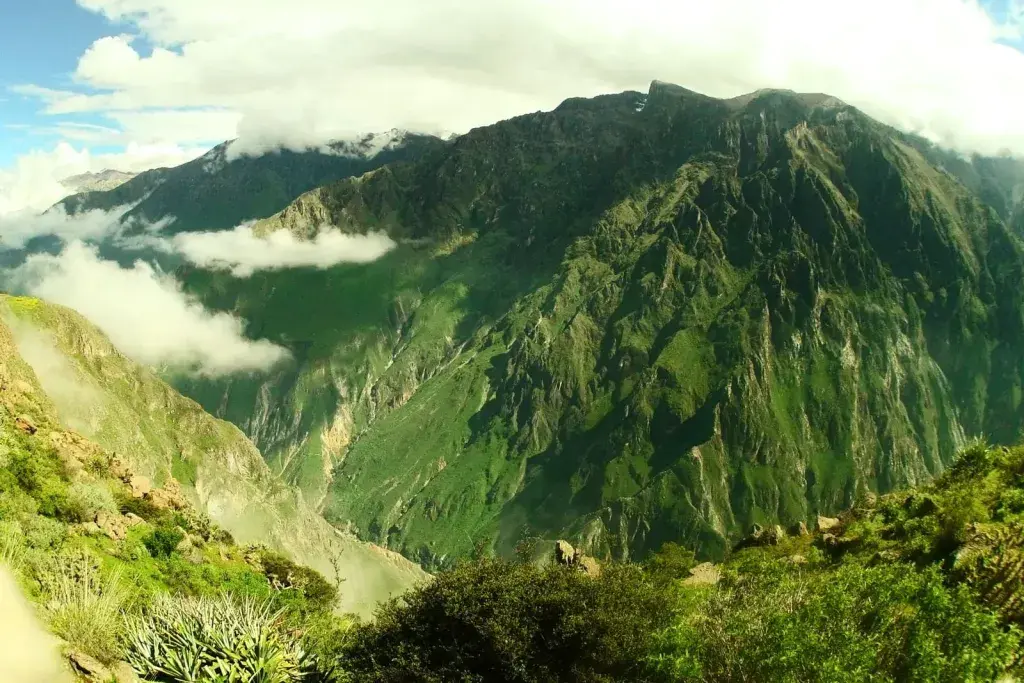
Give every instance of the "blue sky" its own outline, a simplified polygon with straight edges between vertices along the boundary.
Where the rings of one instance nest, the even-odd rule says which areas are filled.
[[[552,107],[566,97],[645,88],[652,79],[668,80],[714,96],[729,97],[766,86],[835,94],[887,123],[925,134],[959,149],[994,153],[1003,147],[1024,155],[1024,121],[1013,113],[1024,110],[1024,40],[1008,31],[999,40],[1018,52],[997,47],[992,37],[992,22],[1024,26],[1024,0],[984,0],[985,18],[969,0],[525,0],[119,0],[78,0],[92,12],[70,0],[0,0],[0,214],[22,203],[9,188],[34,189],[45,176],[55,183],[74,166],[99,171],[105,163],[128,170],[181,162],[222,140],[239,137],[247,153],[279,148],[307,149],[347,135],[400,128],[459,132],[517,114]],[[14,177],[31,151],[34,177]],[[10,88],[27,85],[48,89],[50,94],[19,94]],[[153,44],[184,46],[154,54]],[[62,112],[46,114],[47,99]]]
[[[0,0],[0,128],[0,167],[8,166],[16,156],[37,147],[53,145],[57,135],[42,136],[22,130],[12,129],[7,126],[45,126],[49,121],[37,113],[40,107],[38,100],[10,92],[12,86],[31,83],[60,88],[72,86],[71,76],[82,53],[98,38],[123,31],[125,27],[111,23],[99,15],[82,9],[72,0]],[[73,118],[78,121],[101,124],[103,117],[87,115]]]

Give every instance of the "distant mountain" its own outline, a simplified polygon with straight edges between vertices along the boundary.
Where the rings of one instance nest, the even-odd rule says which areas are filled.
[[[267,217],[282,209],[302,193],[324,184],[365,173],[388,163],[412,159],[446,143],[437,138],[393,131],[385,134],[368,135],[355,141],[334,143],[319,151],[296,152],[283,150],[252,156],[235,156],[229,153],[231,141],[219,145],[201,157],[177,167],[146,171],[113,189],[102,192],[86,192],[68,198],[59,203],[70,213],[93,209],[109,210],[120,206],[135,205],[123,218],[127,222],[139,220],[148,223],[174,218],[166,232],[179,232],[228,229],[250,220]]]
[[[967,434],[1013,441],[1024,423],[1024,248],[999,197],[1013,197],[1013,183],[970,179],[996,160],[967,160],[963,169],[923,141],[896,131],[831,97],[769,90],[726,102],[657,82],[648,91],[569,100],[551,112],[531,114],[479,129],[356,180],[344,179],[310,191],[256,229],[312,235],[326,222],[352,232],[384,230],[402,245],[375,264],[257,274],[244,280],[194,269],[180,272],[188,288],[211,307],[238,312],[254,332],[290,347],[299,363],[273,376],[214,381],[175,380],[180,390],[246,431],[277,470],[315,499],[335,523],[435,567],[469,554],[482,542],[508,554],[523,537],[569,537],[596,553],[637,557],[669,540],[691,544],[707,557],[719,556],[755,524],[794,523],[843,509],[863,494],[915,485],[943,470]]]
[[[108,169],[100,172],[79,174],[62,179],[61,184],[71,192],[76,193],[106,191],[114,189],[135,177],[136,174]]]

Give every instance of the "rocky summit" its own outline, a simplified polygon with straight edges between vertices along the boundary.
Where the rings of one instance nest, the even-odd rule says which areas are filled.
[[[705,559],[717,559],[755,528],[796,527],[847,508],[863,497],[923,483],[944,470],[968,435],[1012,442],[1021,428],[1024,252],[1019,236],[1017,162],[959,158],[879,123],[833,97],[770,90],[722,101],[656,81],[648,91],[568,100],[553,111],[506,120],[312,190],[254,228],[261,235],[284,229],[308,238],[329,224],[351,233],[386,232],[399,246],[375,263],[257,273],[245,279],[196,269],[178,271],[187,289],[213,309],[232,311],[250,322],[249,332],[289,347],[296,361],[272,375],[215,380],[169,378],[179,390],[242,429],[276,471],[298,487],[336,525],[435,568],[484,546],[508,556],[526,538],[567,539],[592,557],[640,557],[669,539],[690,545]]]

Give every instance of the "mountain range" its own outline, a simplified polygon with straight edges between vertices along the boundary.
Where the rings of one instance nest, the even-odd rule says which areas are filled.
[[[329,226],[351,233],[386,232],[399,246],[375,263],[253,273],[247,277],[183,266],[175,273],[185,289],[212,310],[229,311],[248,321],[248,333],[288,347],[295,361],[268,374],[223,378],[165,377],[175,388],[245,433],[278,476],[337,527],[435,569],[487,547],[509,555],[523,539],[567,537],[596,556],[640,557],[667,541],[685,542],[707,558],[719,558],[755,525],[794,524],[847,508],[860,497],[923,483],[941,473],[970,434],[1011,442],[1021,433],[1024,373],[1024,165],[1010,158],[965,158],[888,127],[830,96],[770,90],[724,101],[655,81],[649,90],[567,101],[555,109],[478,128],[449,141],[415,135],[374,155],[285,152],[229,160],[227,144],[182,167],[146,172],[112,190],[75,196],[62,203],[69,212],[131,204],[130,216],[152,223],[174,217],[165,232],[226,229],[253,219],[259,235],[285,230],[307,239]]]

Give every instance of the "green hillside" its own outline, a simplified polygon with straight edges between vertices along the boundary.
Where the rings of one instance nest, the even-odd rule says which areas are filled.
[[[650,91],[568,101],[552,112],[528,115],[475,130],[419,158],[316,189],[256,228],[310,235],[325,222],[353,232],[385,229],[402,246],[375,264],[258,274],[243,280],[196,270],[181,271],[188,287],[213,308],[232,310],[250,322],[249,333],[289,345],[298,362],[274,376],[210,382],[178,379],[176,385],[212,412],[242,427],[278,471],[301,487],[338,524],[432,566],[469,554],[481,542],[507,554],[525,536],[569,536],[600,555],[639,556],[669,539],[691,544],[705,557],[718,557],[755,523],[787,525],[843,509],[867,491],[889,491],[926,482],[944,469],[967,434],[1012,442],[1021,427],[1024,253],[1006,215],[939,163],[940,153],[829,97],[768,90],[725,102],[656,82]]]
[[[28,369],[50,409],[45,418],[72,430],[115,458],[148,486],[160,487],[171,481],[185,501],[225,529],[240,543],[258,543],[267,545],[346,583],[340,606],[350,611],[367,612],[377,602],[423,578],[421,570],[393,553],[364,544],[331,528],[296,491],[271,474],[256,447],[234,426],[211,417],[194,402],[183,397],[149,371],[123,357],[97,329],[73,311],[34,299],[2,297],[0,303],[5,329],[15,346],[6,350]]]

